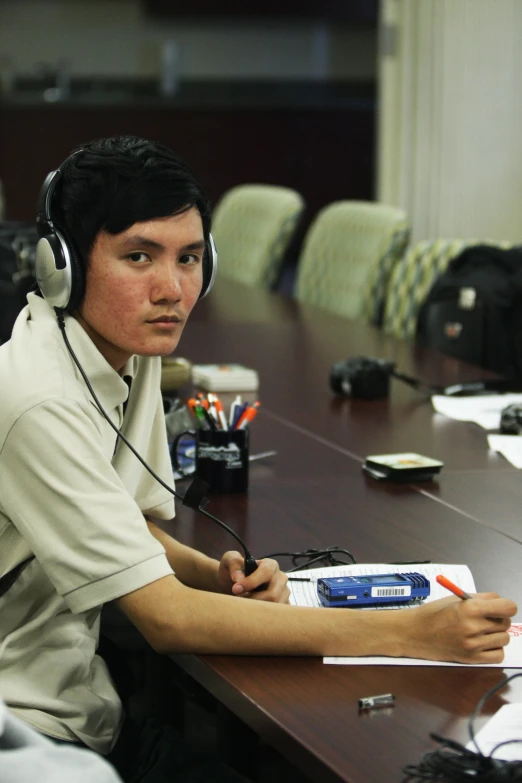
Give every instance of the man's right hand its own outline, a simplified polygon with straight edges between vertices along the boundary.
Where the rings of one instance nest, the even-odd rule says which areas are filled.
[[[428,603],[400,618],[408,621],[404,640],[406,647],[405,655],[443,661],[448,661],[472,664],[501,663],[504,658],[504,648],[509,642],[510,637],[507,631],[511,624],[511,618],[517,613],[517,606],[512,600],[499,597],[497,593],[478,593],[468,600],[463,600],[452,596]]]

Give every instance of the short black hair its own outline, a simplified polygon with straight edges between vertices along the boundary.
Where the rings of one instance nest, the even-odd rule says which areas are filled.
[[[205,241],[210,233],[210,204],[192,170],[186,162],[167,147],[159,143],[134,136],[127,135],[100,139],[79,146],[60,167],[61,175],[49,209],[54,223],[85,264],[98,234],[102,230],[114,235],[122,232],[135,223],[177,214],[196,206],[202,220]]]

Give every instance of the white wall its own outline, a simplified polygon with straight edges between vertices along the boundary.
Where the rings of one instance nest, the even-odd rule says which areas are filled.
[[[155,20],[146,17],[138,0],[0,0],[0,61],[7,57],[17,73],[30,74],[38,62],[52,62],[62,57],[70,60],[73,75],[153,76],[159,73],[161,44],[168,39],[174,39],[180,44],[182,76],[189,79],[260,78],[373,79],[376,73],[376,33],[370,30],[351,30],[346,26],[300,21],[252,21],[220,23]]]
[[[522,241],[522,48],[520,44],[522,29],[522,0],[382,0],[382,47],[379,69],[380,113],[378,156],[378,196],[380,200],[403,207],[411,219],[413,240],[441,237],[475,237],[484,239]]]

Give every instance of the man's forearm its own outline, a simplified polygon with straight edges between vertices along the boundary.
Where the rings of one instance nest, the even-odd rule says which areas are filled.
[[[518,608],[513,602],[488,593],[468,601],[448,597],[410,610],[376,611],[298,607],[200,591],[186,586],[173,576],[166,576],[118,599],[118,604],[154,648],[161,653],[190,652],[207,654],[302,655],[358,656],[363,655],[404,656],[470,663],[500,663],[503,658],[503,646],[509,642],[508,627]]]
[[[219,566],[219,562],[193,549],[178,542],[147,518],[147,524],[150,532],[165,548],[167,558],[179,581],[186,585],[197,589],[214,592],[219,589],[217,578]]]
[[[263,602],[231,596],[206,593],[179,585],[173,577],[167,577],[118,600],[120,605],[155,649],[163,654],[191,652],[207,654],[286,655],[362,655],[384,653],[397,656],[404,653],[403,637],[404,630],[392,617],[396,612],[359,612],[355,610],[315,609]]]

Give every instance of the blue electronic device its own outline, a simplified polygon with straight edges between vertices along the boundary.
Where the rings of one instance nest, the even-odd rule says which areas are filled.
[[[380,606],[397,604],[402,605],[423,602],[430,594],[430,583],[428,579],[419,573],[395,573],[380,575],[372,575],[319,578],[317,582],[317,590],[319,599],[322,605],[328,607],[351,607]]]

